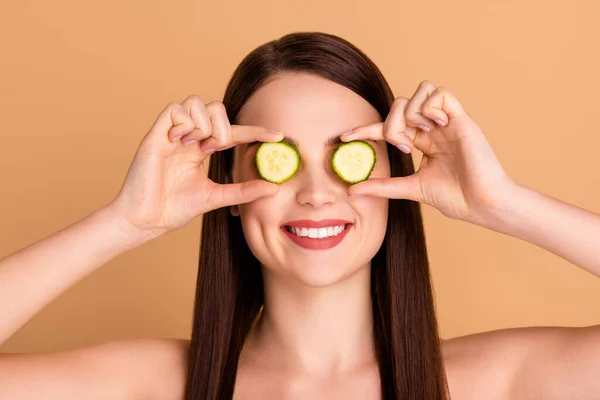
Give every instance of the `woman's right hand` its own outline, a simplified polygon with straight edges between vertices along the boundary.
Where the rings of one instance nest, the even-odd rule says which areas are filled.
[[[271,131],[262,127],[252,126],[230,125],[223,103],[216,101],[206,104],[197,96],[191,96],[181,103],[170,103],[160,114],[140,144],[120,191],[110,205],[134,228],[154,237],[182,227],[199,215],[220,207],[250,202],[260,197],[277,193],[279,186],[260,179],[233,184],[218,184],[208,179],[203,163],[211,152],[227,149],[244,142],[274,142],[282,139],[284,134]]]

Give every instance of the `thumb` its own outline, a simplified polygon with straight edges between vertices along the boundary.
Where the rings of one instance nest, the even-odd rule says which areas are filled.
[[[277,193],[279,189],[279,185],[265,181],[261,179],[252,180],[240,183],[228,184],[218,184],[214,183],[210,189],[209,197],[207,203],[210,210],[228,206],[247,203],[255,200],[261,197],[273,195]]]
[[[359,183],[350,186],[348,190],[350,196],[363,195],[368,195],[393,199],[406,199],[414,201],[420,201],[421,197],[421,192],[419,180],[416,174],[403,177],[385,178],[371,178]]]

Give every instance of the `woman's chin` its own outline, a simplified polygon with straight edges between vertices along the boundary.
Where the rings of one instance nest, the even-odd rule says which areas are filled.
[[[300,264],[294,263],[286,266],[284,271],[280,271],[280,276],[282,275],[300,285],[313,288],[323,288],[335,285],[343,282],[360,270],[361,266],[353,266],[348,263],[344,264],[336,263],[320,263]]]

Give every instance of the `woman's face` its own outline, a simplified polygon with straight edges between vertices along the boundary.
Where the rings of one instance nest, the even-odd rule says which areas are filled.
[[[283,132],[286,137],[296,143],[301,157],[301,166],[295,176],[281,184],[278,194],[232,208],[232,213],[240,216],[246,240],[252,252],[269,271],[299,281],[306,285],[318,287],[331,285],[348,277],[364,266],[370,265],[370,261],[382,244],[387,225],[388,199],[367,196],[349,199],[347,191],[349,185],[337,176],[331,165],[331,156],[337,145],[334,140],[343,132],[358,126],[381,122],[378,112],[364,99],[349,89],[321,77],[304,73],[279,75],[256,92],[243,107],[238,118],[238,125],[256,125]],[[240,182],[259,178],[254,159],[259,143],[238,145],[234,150],[233,181]],[[340,234],[343,238],[306,238],[295,240],[287,225],[308,229],[319,225],[319,220],[329,226],[345,225],[345,231]],[[390,177],[390,171],[386,143],[382,141],[371,141],[378,159],[370,177]]]

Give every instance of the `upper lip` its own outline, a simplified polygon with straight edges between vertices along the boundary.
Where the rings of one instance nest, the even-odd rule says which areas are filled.
[[[351,224],[352,222],[347,220],[339,219],[325,219],[317,221],[304,219],[305,220],[295,220],[286,222],[282,225],[283,227],[288,226],[296,228],[320,228],[324,227],[337,226]]]

